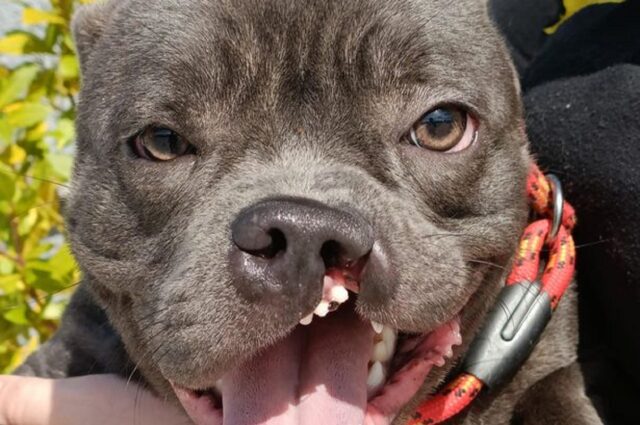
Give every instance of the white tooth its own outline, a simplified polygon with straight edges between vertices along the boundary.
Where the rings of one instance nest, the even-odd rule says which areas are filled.
[[[347,301],[349,297],[349,295],[347,289],[342,286],[334,286],[331,290],[330,295],[332,300],[341,304]]]
[[[310,324],[312,322],[314,313],[310,313],[310,314],[301,319],[299,323],[304,326],[306,326]]]
[[[383,340],[387,346],[387,349],[392,357],[395,352],[397,339],[397,335],[396,331],[392,328],[388,326],[384,326],[382,333]]]
[[[389,352],[387,345],[384,341],[380,341],[373,346],[372,351],[371,360],[378,362],[385,362],[389,361],[392,357],[392,353]]]
[[[375,332],[375,333],[379,334],[382,333],[384,325],[381,324],[373,321],[371,321],[372,326]]]
[[[453,356],[453,352],[451,347],[449,347],[445,350],[444,357],[449,358],[451,358]]]
[[[369,374],[367,380],[367,391],[368,397],[375,395],[383,386],[386,380],[386,372],[384,366],[379,362],[375,362],[369,370]]]
[[[329,302],[322,300],[318,305],[314,311],[314,314],[320,317],[325,317],[329,312]]]
[[[437,367],[441,367],[444,366],[445,362],[445,359],[443,357],[439,357],[439,358],[434,361],[436,362],[434,362]]]

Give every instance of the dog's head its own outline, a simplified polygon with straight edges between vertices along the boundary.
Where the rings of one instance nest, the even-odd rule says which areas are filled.
[[[84,78],[78,121],[78,150],[68,217],[70,238],[87,282],[122,337],[133,360],[158,394],[178,399],[197,424],[219,423],[222,408],[226,424],[283,423],[295,416],[303,423],[390,423],[441,382],[465,348],[498,289],[527,215],[524,182],[528,160],[515,75],[501,40],[489,22],[483,1],[403,0],[301,1],[297,0],[113,1],[81,10],[74,25]]]

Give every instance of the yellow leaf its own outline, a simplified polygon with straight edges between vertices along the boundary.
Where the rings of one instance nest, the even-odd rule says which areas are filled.
[[[25,235],[29,234],[35,225],[38,219],[38,213],[37,208],[32,208],[25,216],[21,217],[18,227],[18,231],[20,235]]]
[[[25,286],[20,274],[12,274],[8,275],[0,275],[0,296],[5,296],[9,294],[13,294],[16,292],[24,290]]]
[[[61,17],[52,13],[48,12],[38,9],[30,8],[26,8],[23,12],[22,20],[25,25],[46,24],[57,24],[64,25],[66,24],[65,20]]]
[[[30,39],[28,35],[21,33],[14,34],[10,34],[0,39],[0,53],[16,55],[19,55],[23,53],[25,46],[29,43]]]
[[[626,0],[563,0],[563,3],[565,12],[557,23],[549,27],[544,30],[546,34],[552,34],[564,23],[575,14],[581,10],[589,6],[600,4],[607,4],[605,3],[617,4],[622,3]]]
[[[21,108],[22,102],[16,102],[5,106],[1,111],[7,114],[8,114],[18,110]]]
[[[27,132],[26,137],[25,135],[26,140],[33,141],[38,140],[45,136],[46,133],[48,129],[48,125],[46,121],[42,121],[37,125]]]
[[[15,144],[11,144],[8,148],[8,156],[7,161],[10,165],[14,165],[21,164],[25,160],[27,155],[25,150],[19,146]]]

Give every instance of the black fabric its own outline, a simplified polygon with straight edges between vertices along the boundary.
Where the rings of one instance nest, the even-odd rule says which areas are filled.
[[[523,74],[523,85],[525,90],[547,81],[565,77],[588,74],[618,64],[631,63],[640,64],[640,0],[630,0],[621,4],[604,4],[585,8],[576,14],[557,30],[546,42]]]
[[[558,175],[564,183],[567,197],[577,209],[579,224],[575,234],[578,251],[578,272],[582,337],[581,352],[588,373],[592,379],[592,392],[611,423],[632,423],[633,416],[638,420],[636,406],[631,410],[621,409],[621,401],[634,394],[640,402],[640,283],[640,65],[618,65],[586,76],[553,81],[531,89],[525,97],[528,131],[541,167]],[[609,369],[607,374],[599,373],[598,366]],[[615,381],[621,381],[617,388]]]
[[[607,424],[640,424],[638,409],[640,401],[640,1],[630,0],[621,4],[606,4],[587,7],[573,16],[551,36],[544,35],[543,28],[549,25],[547,18],[536,18],[530,25],[514,26],[514,23],[526,21],[536,7],[543,7],[540,0],[495,0],[492,6],[494,16],[516,55],[523,84],[529,137],[541,168],[558,174],[565,186],[566,195],[576,208],[579,220],[577,230],[581,337],[580,356],[590,396]]]
[[[507,39],[518,72],[522,73],[528,66],[545,44],[548,36],[540,29],[548,27],[556,23],[563,9],[561,1],[557,0],[518,1],[510,0],[495,0],[490,3],[490,11],[494,20]]]

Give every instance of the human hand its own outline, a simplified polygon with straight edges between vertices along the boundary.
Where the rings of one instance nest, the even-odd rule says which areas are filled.
[[[112,375],[95,375],[76,378],[60,379],[55,380],[38,378],[10,376],[0,376],[0,425],[178,425],[187,425],[191,423],[185,414],[175,407],[158,399],[149,392],[134,383],[128,383],[120,378]]]

